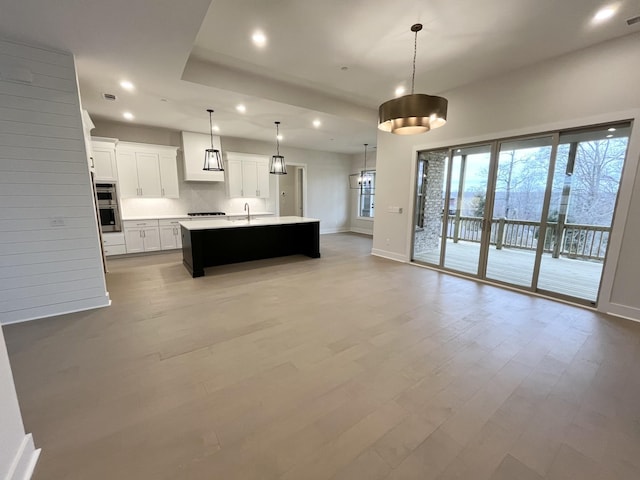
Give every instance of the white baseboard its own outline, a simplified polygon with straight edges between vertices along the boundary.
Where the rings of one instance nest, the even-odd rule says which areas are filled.
[[[111,305],[111,301],[107,292],[104,297],[92,298],[55,305],[49,305],[33,308],[26,311],[20,311],[10,312],[14,317],[10,316],[5,320],[3,320],[0,324],[5,325],[35,320],[62,315],[99,308],[107,307]],[[57,308],[60,310],[52,311],[52,308]]]
[[[322,229],[320,232],[321,235],[327,234],[344,233],[349,231],[349,229],[345,228],[336,228],[334,229]]]
[[[366,235],[373,236],[373,231],[371,230],[355,227],[351,227],[349,231],[352,232]]]
[[[31,479],[41,451],[41,449],[36,449],[31,434],[26,434],[8,472],[5,480],[27,480]]]
[[[636,308],[613,303],[610,303],[604,311],[605,313],[609,314],[629,320],[637,322],[640,322],[640,309]]]
[[[388,259],[404,263],[406,263],[409,261],[402,255],[397,253],[373,248],[371,254],[377,256]]]

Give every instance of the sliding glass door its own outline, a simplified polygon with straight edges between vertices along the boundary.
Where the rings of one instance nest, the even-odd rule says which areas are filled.
[[[491,244],[488,250],[486,278],[526,288],[532,288],[536,263],[537,248],[552,149],[553,140],[551,136],[500,142],[493,196],[493,206],[491,220]]]
[[[549,205],[546,227],[544,252],[541,258],[537,289],[564,297],[584,299],[594,306],[597,299],[618,193],[630,132],[629,123],[579,131],[564,132],[560,134],[553,176],[551,180]]]
[[[473,275],[480,275],[481,248],[484,242],[485,210],[492,148],[490,144],[477,146],[457,148],[452,153],[445,216],[446,242],[444,250],[443,266],[448,269]]]
[[[628,122],[493,142],[483,145],[463,146],[419,154],[416,190],[413,260],[419,263],[582,303],[596,305],[631,126]]]

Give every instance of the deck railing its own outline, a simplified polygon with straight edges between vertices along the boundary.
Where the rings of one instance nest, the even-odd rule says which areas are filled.
[[[600,260],[604,259],[609,238],[610,228],[602,226],[578,224],[563,224],[559,227],[557,222],[547,222],[547,232],[543,251],[552,253],[555,258],[561,255],[571,258],[576,258]],[[493,218],[491,222],[490,244],[495,245],[496,249],[511,248],[530,250],[537,250],[541,223],[537,222],[499,218]],[[455,242],[461,240],[480,243],[481,239],[483,219],[478,217],[464,216],[456,217],[451,215],[448,219],[447,238],[451,238]]]

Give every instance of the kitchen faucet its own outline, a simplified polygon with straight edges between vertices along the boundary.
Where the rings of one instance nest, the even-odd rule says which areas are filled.
[[[247,222],[250,222],[250,207],[248,203],[245,203],[244,207],[244,211],[248,212],[247,213]]]

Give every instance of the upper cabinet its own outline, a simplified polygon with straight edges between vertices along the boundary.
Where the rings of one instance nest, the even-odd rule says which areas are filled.
[[[116,161],[120,194],[122,198],[178,198],[179,194],[176,157],[177,148],[157,145],[131,143],[127,142],[118,142],[116,149]]]
[[[270,198],[268,164],[269,160],[268,156],[247,154],[241,153],[227,152],[226,170],[228,195],[232,198],[237,197]]]
[[[95,181],[106,181],[115,182],[118,178],[117,174],[116,155],[116,146],[117,140],[105,138],[93,137],[91,143],[91,157],[93,162]]]
[[[211,139],[210,135],[188,132],[182,132],[182,136],[184,160],[184,167],[185,181],[218,182],[223,182],[225,178],[224,172],[214,171],[203,171],[205,150],[211,148]],[[215,149],[222,150],[219,136],[213,136],[213,145]]]

